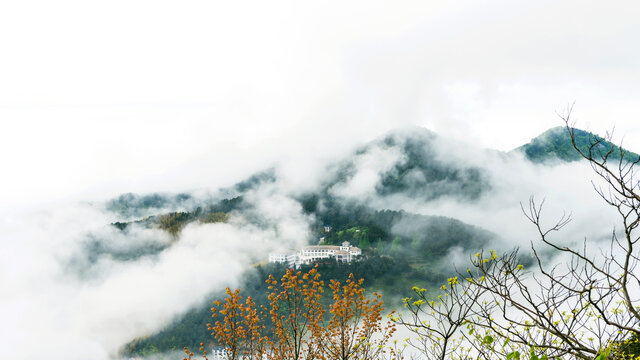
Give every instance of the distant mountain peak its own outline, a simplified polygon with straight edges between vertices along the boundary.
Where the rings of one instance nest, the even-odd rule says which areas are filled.
[[[515,149],[511,152],[522,152],[526,158],[535,163],[570,162],[581,160],[583,158],[574,147],[566,127],[562,126],[558,126],[547,130],[538,136],[532,139],[530,142]],[[613,148],[613,155],[617,158],[621,152],[627,161],[634,161],[638,159],[638,154],[632,152],[621,148],[598,135],[587,131],[572,127],[577,145],[583,152],[587,153],[591,145],[594,141],[600,142],[600,146],[609,149]]]

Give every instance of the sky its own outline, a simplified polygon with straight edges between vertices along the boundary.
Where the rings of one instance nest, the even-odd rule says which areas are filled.
[[[12,209],[68,199],[102,198],[125,192],[168,191],[225,185],[283,158],[331,157],[397,127],[419,125],[451,138],[502,150],[511,150],[561,122],[557,115],[575,101],[574,116],[578,126],[601,134],[615,127],[617,138],[632,148],[640,141],[640,65],[640,50],[635,46],[640,30],[640,5],[632,1],[483,1],[407,1],[403,2],[365,1],[307,3],[292,1],[249,2],[187,1],[178,3],[162,1],[19,1],[0,4],[0,123],[0,152],[3,164],[2,209]]]
[[[222,269],[237,276],[241,269],[284,240],[295,246],[306,234],[310,221],[290,194],[318,183],[325,176],[323,164],[396,128],[424,127],[457,142],[441,152],[458,163],[479,163],[501,182],[495,193],[473,209],[445,201],[426,205],[406,199],[371,199],[423,214],[454,215],[464,221],[516,236],[526,224],[517,205],[548,184],[552,214],[561,213],[563,205],[576,212],[575,229],[609,229],[610,214],[590,211],[601,201],[583,196],[591,191],[587,178],[591,170],[574,164],[544,172],[537,166],[478,153],[471,157],[464,144],[507,151],[521,145],[551,127],[562,125],[559,115],[575,102],[572,117],[578,127],[602,134],[615,127],[614,141],[640,152],[640,52],[640,5],[631,1],[410,1],[396,2],[369,0],[309,2],[291,1],[31,1],[0,2],[0,163],[0,285],[9,291],[0,295],[3,338],[19,348],[0,347],[6,358],[18,358],[34,337],[54,358],[108,359],[123,342],[158,328],[201,299],[210,290],[202,284],[228,285],[217,276]],[[91,204],[128,192],[169,192],[217,189],[278,163],[280,182],[247,195],[247,199],[274,229],[260,229],[240,217],[227,224],[187,226],[179,244],[153,262],[115,263],[107,259],[91,266],[97,277],[85,282],[68,275],[62,265],[82,249],[85,234],[96,234],[116,246],[168,243],[166,233],[134,228],[127,238],[104,225],[115,220]],[[382,151],[360,156],[357,177],[336,195],[365,197],[373,194],[382,170],[400,160],[401,154]],[[248,237],[261,245],[248,249],[242,244]],[[209,239],[226,239],[224,251]],[[486,208],[498,214],[487,221]],[[37,356],[39,348],[21,355]]]

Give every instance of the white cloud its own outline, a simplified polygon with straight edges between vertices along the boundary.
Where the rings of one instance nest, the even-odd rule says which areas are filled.
[[[349,198],[358,199],[358,201],[365,201],[375,195],[377,186],[381,185],[382,176],[393,169],[397,165],[402,163],[406,160],[401,148],[395,147],[387,147],[377,144],[367,149],[364,153],[354,156],[352,162],[354,173],[346,179],[346,183],[338,183],[330,189],[331,195],[341,198]]]
[[[640,6],[625,0],[604,5],[595,1],[490,2],[486,3],[419,1],[397,4],[380,1],[331,2],[315,5],[284,1],[223,3],[193,1],[176,4],[142,1],[113,1],[103,5],[72,1],[55,2],[29,1],[3,4],[0,13],[0,45],[8,55],[0,58],[0,114],[3,124],[0,146],[6,172],[2,194],[7,207],[47,200],[112,195],[127,191],[180,189],[229,184],[259,167],[296,153],[334,154],[400,125],[421,124],[442,134],[505,150],[521,144],[559,122],[554,113],[576,99],[580,124],[601,133],[615,125],[629,144],[640,142],[637,123],[639,86],[638,51],[634,44],[640,29],[636,21]]]
[[[170,309],[180,311],[190,304],[176,295],[195,291],[194,299],[201,295],[200,282],[217,280],[222,267],[236,270],[250,259],[217,255],[249,251],[234,241],[221,252],[216,237],[270,242],[277,237],[299,242],[309,221],[288,196],[316,187],[326,171],[324,163],[393,128],[413,124],[424,125],[435,132],[487,147],[509,150],[560,122],[553,113],[575,99],[579,126],[601,133],[613,126],[631,149],[640,142],[638,46],[640,5],[631,1],[488,1],[409,1],[401,4],[379,1],[305,3],[290,1],[186,2],[130,1],[90,2],[86,1],[7,1],[0,5],[0,156],[2,160],[0,281],[9,290],[0,297],[4,322],[2,334],[15,351],[33,349],[58,354],[74,351],[78,358],[97,357],[133,333],[154,328],[168,319]],[[275,163],[284,180],[271,189],[257,191],[252,201],[277,224],[276,229],[256,229],[245,224],[194,226],[184,229],[185,242],[152,261],[113,266],[100,282],[82,286],[65,278],[59,261],[80,246],[79,236],[112,220],[97,211],[65,205],[74,200],[100,200],[126,192],[205,190],[228,185]],[[527,239],[517,204],[543,189],[553,212],[562,207],[575,212],[574,230],[595,229],[609,220],[608,214],[590,211],[601,203],[586,195],[588,171],[576,164],[551,169],[521,164],[514,160],[502,166],[496,158],[478,156],[500,185],[491,195],[469,209],[445,201],[424,206],[401,198],[404,209],[451,216],[504,233],[505,237]],[[380,170],[399,158],[382,152],[361,159],[361,170],[341,192],[370,195]],[[152,301],[153,295],[167,300],[141,310],[136,304]],[[110,332],[126,323],[132,332]],[[150,284],[146,293],[134,281]],[[136,301],[120,297],[131,290]],[[195,273],[202,273],[202,278],[185,283]],[[34,214],[33,208],[55,209]],[[94,319],[85,315],[95,309]]]
[[[177,242],[161,231],[134,227],[128,230],[126,236],[105,225],[111,219],[94,207],[73,205],[9,218],[2,228],[3,250],[0,254],[0,276],[4,290],[0,298],[0,312],[3,322],[0,332],[9,345],[0,348],[1,357],[15,359],[44,356],[54,359],[106,359],[115,356],[121,346],[136,337],[147,335],[165,326],[178,315],[203,301],[206,295],[225,286],[237,286],[239,275],[257,261],[263,261],[269,251],[285,243],[300,244],[307,240],[309,218],[300,213],[300,206],[284,196],[248,196],[247,202],[256,202],[258,213],[265,217],[265,226],[257,226],[234,214],[228,224],[190,224],[183,229]],[[78,257],[89,257],[84,246],[88,235],[100,241],[102,246],[111,251],[135,248],[136,244],[172,244],[155,255],[126,261],[116,260],[107,254],[100,255],[92,262],[78,262],[70,266],[70,261]]]

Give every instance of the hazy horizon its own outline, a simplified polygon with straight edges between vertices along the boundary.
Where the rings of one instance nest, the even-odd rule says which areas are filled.
[[[578,127],[601,134],[616,127],[616,142],[623,139],[630,149],[639,142],[640,51],[634,44],[640,29],[640,5],[629,0],[604,4],[594,1],[489,1],[481,4],[469,1],[413,1],[392,5],[383,1],[331,2],[313,5],[294,2],[244,2],[229,4],[188,0],[179,6],[147,1],[114,1],[107,4],[89,4],[72,0],[53,3],[34,0],[1,5],[0,44],[7,55],[0,58],[0,118],[5,126],[0,138],[5,174],[0,195],[6,207],[70,197],[80,199],[102,194],[189,189],[227,184],[274,162],[294,156],[335,156],[355,144],[365,142],[399,126],[422,126],[446,137],[505,151],[523,144],[547,129],[562,124],[556,114],[575,101],[574,116]]]

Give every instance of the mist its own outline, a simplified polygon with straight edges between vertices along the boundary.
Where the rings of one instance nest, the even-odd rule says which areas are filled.
[[[218,187],[241,180],[261,166],[302,153],[333,156],[351,147],[353,142],[368,141],[398,126],[420,125],[445,136],[501,150],[510,150],[558,123],[555,113],[576,100],[576,114],[586,129],[602,134],[616,125],[628,144],[640,142],[638,123],[638,50],[633,45],[640,30],[636,21],[640,8],[632,1],[617,1],[607,6],[591,1],[491,2],[487,3],[423,1],[389,5],[382,1],[304,5],[286,1],[227,4],[193,1],[180,7],[145,1],[127,2],[115,1],[103,6],[91,6],[70,0],[53,5],[38,0],[5,6],[0,19],[3,35],[0,44],[11,56],[0,58],[0,116],[5,126],[0,139],[6,173],[2,207],[13,209],[47,201],[84,200],[98,196],[105,199],[129,192],[177,191],[206,187]]]
[[[534,244],[538,248],[542,246],[537,229],[526,217],[524,211],[528,210],[531,199],[538,206],[543,205],[542,227],[552,227],[563,216],[569,216],[573,219],[559,232],[551,235],[552,240],[567,246],[580,246],[586,240],[596,255],[598,247],[609,248],[612,233],[619,224],[619,215],[615,209],[607,205],[596,192],[595,187],[608,188],[606,184],[585,161],[572,162],[550,161],[542,163],[534,163],[526,159],[523,153],[515,151],[507,153],[481,147],[476,144],[452,140],[415,128],[409,128],[393,132],[373,142],[365,152],[359,152],[352,159],[355,171],[346,181],[337,183],[330,189],[331,193],[344,201],[359,202],[378,210],[389,209],[430,216],[446,216],[494,233],[491,242],[482,246],[486,249],[500,249],[505,252],[519,247],[526,254]],[[397,175],[397,166],[405,164],[408,158],[401,148],[421,138],[424,154],[431,156],[425,161],[449,165],[452,172],[463,174],[458,181],[437,181],[430,184],[423,173],[413,170],[406,175],[403,181],[417,184],[419,192],[414,189],[388,194],[381,194],[379,190],[384,177]],[[471,253],[478,249],[473,249],[468,253],[459,253],[454,246],[449,256],[442,260],[446,266],[468,264]],[[406,219],[395,225],[395,233],[405,235],[415,233],[425,223],[412,224],[410,219]],[[480,177],[475,181],[484,184],[468,193],[460,187],[466,185],[466,174],[477,174],[468,169],[476,170]],[[395,145],[388,145],[384,139],[394,139]]]
[[[268,252],[278,248],[297,248],[312,240],[310,228],[316,219],[303,211],[298,195],[319,190],[331,183],[326,193],[345,203],[357,202],[379,210],[389,209],[424,215],[446,216],[496,233],[488,248],[507,250],[518,246],[526,248],[537,239],[535,229],[525,218],[520,208],[532,196],[545,201],[545,215],[549,224],[565,211],[572,213],[575,220],[561,232],[556,240],[571,245],[588,238],[598,242],[609,237],[617,216],[595,194],[589,179],[597,180],[586,162],[533,164],[518,153],[504,153],[450,140],[428,133],[416,135],[416,127],[397,131],[331,161],[300,158],[275,164],[273,179],[257,183],[243,194],[244,209],[231,211],[228,222],[209,224],[191,222],[175,237],[160,229],[133,224],[122,231],[108,224],[132,218],[129,212],[122,213],[100,202],[74,202],[6,216],[2,227],[5,251],[0,255],[2,282],[7,290],[2,297],[2,316],[5,320],[5,336],[13,346],[3,349],[7,358],[37,357],[44,352],[52,358],[115,358],[122,346],[136,337],[143,337],[163,328],[192,307],[202,303],[212,291],[237,286],[241,275],[252,264],[264,261]],[[467,197],[453,187],[438,196],[417,197],[411,192],[383,194],[378,191],[384,178],[409,160],[403,149],[405,142],[422,139],[432,161],[461,169],[475,167],[489,184],[479,197]],[[445,269],[465,264],[469,257],[460,247],[452,246],[448,257],[440,264]],[[182,196],[192,204],[211,202],[218,189]],[[149,210],[157,215],[186,204],[167,201],[163,206]],[[395,225],[395,233],[412,233],[410,218]],[[348,164],[350,169],[342,181],[334,182],[340,165]],[[31,345],[35,338],[39,346]]]
[[[110,359],[131,339],[154,333],[206,298],[209,293],[237,283],[240,275],[274,248],[301,246],[312,240],[310,227],[317,219],[302,210],[299,196],[324,190],[342,203],[360,203],[377,210],[389,209],[454,218],[497,234],[488,247],[527,247],[537,236],[519,208],[532,196],[545,201],[544,219],[550,224],[565,211],[575,218],[556,239],[574,244],[587,238],[606,241],[616,221],[615,213],[606,207],[591,189],[592,172],[585,163],[531,164],[518,154],[505,153],[561,122],[556,115],[574,101],[578,127],[602,134],[616,126],[614,141],[633,149],[640,141],[640,80],[638,37],[640,8],[636,2],[556,1],[523,2],[411,1],[399,5],[380,1],[327,2],[309,5],[290,1],[229,3],[187,1],[180,5],[147,1],[113,1],[99,5],[71,0],[52,2],[34,0],[0,4],[0,47],[6,55],[0,58],[0,151],[3,169],[0,184],[0,308],[3,358]],[[459,171],[461,183],[472,183],[477,175],[483,185],[464,194],[446,182],[422,188],[430,180],[416,172],[406,178],[413,192],[380,193],[383,183],[409,158],[403,150],[382,141],[388,135],[401,142],[426,129],[440,136],[429,141],[430,159]],[[228,223],[189,223],[176,237],[157,228],[134,224],[121,231],[109,224],[188,210],[237,195],[233,185],[270,168],[275,180],[261,183],[242,194],[247,208],[230,213]],[[162,195],[157,205],[130,209],[111,206],[128,193],[140,199]],[[464,263],[467,254],[453,246],[449,259]]]

